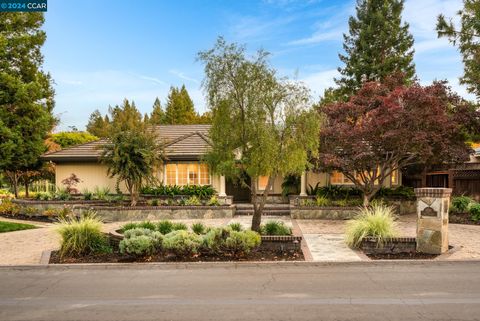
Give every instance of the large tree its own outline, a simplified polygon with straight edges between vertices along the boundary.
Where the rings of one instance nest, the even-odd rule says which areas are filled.
[[[261,217],[266,201],[276,177],[292,174],[299,174],[307,168],[310,153],[315,153],[318,145],[318,136],[319,124],[317,115],[311,109],[308,90],[300,84],[277,77],[275,71],[269,66],[266,52],[260,51],[253,59],[248,59],[245,54],[245,48],[236,44],[227,44],[223,38],[219,38],[213,49],[199,53],[199,58],[205,66],[204,88],[206,92],[208,104],[211,109],[213,119],[210,134],[213,149],[207,154],[206,159],[213,171],[236,180],[250,189],[254,208],[254,214],[252,220],[252,229],[258,231],[260,227]],[[262,192],[258,190],[257,181],[260,176],[268,176],[268,184]],[[251,183],[247,186],[245,174],[249,176]]]
[[[334,79],[339,87],[336,93],[337,98],[345,100],[359,89],[364,81],[381,81],[393,74],[404,74],[404,84],[411,82],[415,77],[415,67],[413,61],[414,52],[413,47],[414,40],[409,31],[408,23],[402,22],[403,0],[357,0],[356,15],[349,18],[349,34],[344,34],[344,46],[345,54],[339,54],[340,60],[346,65],[338,69],[341,75],[340,79]]]
[[[464,65],[464,74],[460,79],[460,83],[467,85],[468,92],[475,94],[480,101],[480,1],[476,0],[464,0],[464,8],[457,13],[460,19],[460,25],[456,26],[451,19],[447,21],[443,15],[438,16],[437,29],[439,37],[447,37],[453,45],[457,45],[461,53]]]
[[[0,170],[4,171],[11,181],[16,197],[18,193],[18,181],[21,174],[36,166],[40,155],[46,151],[45,140],[48,134],[55,124],[55,119],[52,114],[54,103],[53,98],[54,94],[51,77],[42,70],[43,59],[41,48],[46,39],[46,34],[41,28],[44,22],[44,17],[42,13],[13,13],[1,12],[0,17]]]
[[[318,159],[318,169],[324,171],[336,170],[341,172],[364,192],[364,205],[368,205],[369,201],[375,194],[392,172],[412,164],[439,163],[443,162],[456,163],[467,160],[471,150],[465,140],[467,132],[480,130],[480,115],[472,105],[453,93],[443,83],[439,82],[424,87],[415,83],[410,86],[398,85],[387,80],[384,84],[369,81],[347,102],[332,103],[318,108],[325,118],[325,124],[320,133],[320,151]]]
[[[50,138],[53,143],[58,144],[62,148],[67,148],[75,145],[82,144],[98,140],[99,138],[87,132],[73,131],[71,132],[59,132],[51,135]]]
[[[154,102],[152,111],[149,118],[149,123],[153,125],[160,125],[165,123],[165,112],[162,107],[159,98],[157,97]]]
[[[95,136],[103,138],[108,136],[110,129],[110,120],[108,116],[109,115],[102,116],[102,115],[99,110],[96,110],[90,115],[89,120],[86,129],[89,133]]]
[[[192,124],[196,123],[198,116],[194,108],[194,105],[184,85],[180,89],[172,86],[168,95],[167,100],[165,115],[165,124]]]

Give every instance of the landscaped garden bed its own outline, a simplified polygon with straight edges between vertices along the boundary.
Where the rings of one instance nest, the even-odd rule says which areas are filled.
[[[480,203],[475,202],[474,200],[469,197],[465,196],[458,196],[452,198],[451,205],[449,211],[449,223],[457,224],[480,225]]]
[[[22,230],[31,229],[37,228],[33,225],[13,222],[0,221],[0,233],[10,232]]]
[[[281,222],[271,221],[261,226],[261,234],[250,230],[246,230],[238,223],[233,223],[227,226],[219,227],[208,227],[200,222],[194,223],[189,227],[183,223],[166,220],[156,222],[146,221],[139,223],[127,223],[114,233],[107,235],[101,232],[101,222],[90,213],[80,218],[72,218],[64,220],[58,228],[62,241],[60,250],[52,252],[50,258],[50,263],[102,263],[125,262],[211,262],[234,261],[303,261],[304,257],[300,247],[301,237],[292,235],[292,230]],[[278,246],[272,246],[273,241]]]

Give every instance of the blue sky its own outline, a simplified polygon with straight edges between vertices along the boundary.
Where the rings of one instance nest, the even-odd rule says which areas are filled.
[[[49,0],[44,28],[47,33],[47,41],[43,49],[45,60],[44,69],[50,72],[55,81],[56,97],[56,107],[55,112],[61,121],[57,130],[64,130],[71,126],[83,129],[91,112],[97,109],[105,113],[110,105],[120,104],[125,97],[134,101],[141,112],[150,112],[154,100],[157,95],[164,104],[170,85],[179,86],[185,84],[198,110],[204,112],[206,107],[201,88],[203,74],[202,65],[194,60],[198,51],[211,48],[219,35],[223,35],[227,40],[246,44],[250,53],[262,48],[270,52],[272,65],[283,75],[303,81],[311,88],[313,97],[318,97],[325,88],[333,84],[333,78],[337,75],[336,68],[341,65],[337,55],[342,49],[342,34],[348,30],[348,17],[355,13],[355,0],[297,0],[223,1],[218,0],[202,1],[169,1],[85,0],[79,1]],[[405,0],[404,20],[408,22],[415,39],[415,63],[420,81],[426,85],[435,79],[448,79],[455,90],[465,97],[472,98],[457,81],[463,70],[459,53],[444,39],[437,39],[434,29],[436,17],[440,12],[452,17],[462,6],[462,0]]]

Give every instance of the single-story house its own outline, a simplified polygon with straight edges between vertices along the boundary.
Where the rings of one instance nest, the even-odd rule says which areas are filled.
[[[216,189],[220,196],[233,196],[235,202],[248,202],[250,198],[249,190],[237,185],[221,176],[212,173],[206,164],[202,162],[202,157],[210,147],[208,136],[210,125],[160,125],[153,128],[163,143],[167,159],[161,168],[156,171],[156,176],[160,182],[169,185],[211,185]],[[99,140],[44,154],[43,159],[55,163],[55,169],[56,185],[60,187],[64,179],[73,173],[82,181],[76,186],[79,191],[87,189],[92,190],[96,187],[108,187],[113,193],[116,188],[116,179],[107,177],[107,167],[99,161],[102,152],[101,147],[106,140]],[[350,181],[339,172],[325,173],[306,172],[302,175],[301,184],[301,195],[306,195],[306,190],[309,185],[314,186],[318,183],[322,186],[330,184],[337,185],[353,185]],[[283,177],[278,177],[275,182],[271,193],[277,200],[281,198]],[[389,187],[401,184],[401,176],[395,172],[384,185]],[[260,177],[257,182],[260,192],[264,189],[267,183],[268,177]],[[125,193],[125,187],[121,185],[120,189]]]
[[[405,182],[408,186],[417,187],[435,187],[452,188],[454,195],[467,195],[472,197],[478,201],[480,201],[480,144],[473,145],[474,153],[470,155],[470,159],[465,163],[454,166],[447,164],[434,165],[424,169],[422,172],[406,176]]]

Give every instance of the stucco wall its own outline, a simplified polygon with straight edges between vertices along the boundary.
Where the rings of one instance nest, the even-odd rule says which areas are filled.
[[[107,166],[99,163],[64,163],[56,164],[55,171],[56,187],[64,187],[62,180],[69,177],[73,172],[81,181],[76,187],[81,193],[85,188],[91,191],[96,187],[101,187],[99,188],[109,187],[111,192],[115,194],[116,186],[116,179],[107,177]],[[122,192],[126,192],[126,189],[123,183],[119,185]]]

